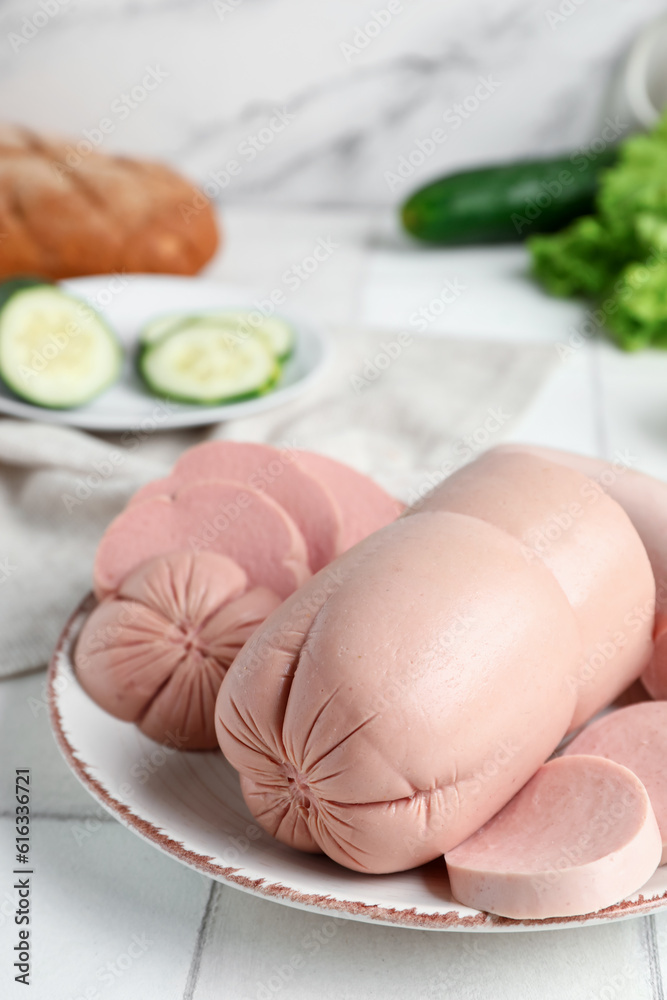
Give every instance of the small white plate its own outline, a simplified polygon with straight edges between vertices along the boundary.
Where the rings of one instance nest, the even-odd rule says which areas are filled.
[[[566,928],[616,920],[667,908],[667,866],[660,867],[639,893],[616,905],[586,916],[529,921],[518,921],[493,916],[461,905],[452,899],[443,859],[413,870],[389,875],[364,875],[343,868],[324,856],[301,853],[282,845],[258,828],[243,801],[237,774],[219,752],[184,752],[162,747],[141,734],[134,725],[120,721],[105,713],[83,692],[72,670],[72,654],[78,633],[96,601],[89,594],[66,625],[53,658],[49,674],[49,701],[52,726],[60,749],[75,774],[96,799],[121,822],[163,852],[221,882],[288,905],[352,919],[420,929],[489,932]]]
[[[13,416],[92,430],[119,431],[138,429],[146,419],[157,423],[161,429],[195,426],[262,412],[275,407],[299,395],[320,373],[327,354],[325,342],[320,334],[306,324],[285,315],[296,331],[295,351],[285,365],[278,385],[264,396],[225,405],[210,407],[180,404],[160,399],[150,394],[135,371],[134,356],[140,329],[150,319],[173,312],[217,308],[256,309],[252,297],[211,281],[168,275],[127,274],[95,276],[71,279],[60,283],[63,288],[88,302],[103,315],[122,342],[126,355],[122,373],[118,381],[90,404],[72,410],[55,410],[33,405],[19,399],[0,382],[0,412]]]

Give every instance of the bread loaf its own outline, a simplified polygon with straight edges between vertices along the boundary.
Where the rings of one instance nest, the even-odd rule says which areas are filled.
[[[211,257],[219,244],[214,211],[206,198],[186,180],[161,164],[108,155],[93,150],[83,153],[66,141],[47,139],[25,128],[0,124],[0,278],[24,274],[56,279],[79,275],[118,272],[160,272],[194,275]]]

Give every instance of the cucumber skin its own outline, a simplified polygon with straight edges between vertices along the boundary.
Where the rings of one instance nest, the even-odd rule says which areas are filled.
[[[73,410],[84,406],[96,399],[117,381],[121,371],[124,358],[123,348],[116,334],[96,310],[93,310],[100,325],[104,327],[117,352],[117,362],[115,370],[109,377],[106,383],[89,396],[68,404],[57,404],[38,401],[28,395],[14,384],[12,380],[4,371],[0,370],[0,380],[18,399],[35,407],[50,410]],[[4,308],[14,296],[35,287],[48,287],[59,290],[63,297],[91,308],[86,301],[59,289],[55,283],[36,278],[22,277],[13,279],[0,283],[0,319]]]
[[[15,293],[36,286],[45,286],[52,287],[53,283],[37,277],[25,276],[13,278],[0,282],[0,312]]]
[[[167,393],[155,385],[145,371],[144,366],[145,358],[164,337],[169,336],[189,323],[192,318],[188,318],[167,331],[153,343],[139,341],[135,359],[135,370],[143,383],[151,394],[157,398],[174,402],[185,405],[208,407],[219,406],[243,401],[259,397],[268,393],[276,386],[282,374],[283,363],[276,358],[272,375],[263,386],[255,390],[229,397],[218,398],[203,400],[172,393]]]
[[[149,352],[146,344],[136,357],[136,369],[143,382],[151,394],[157,398],[191,406],[211,407],[220,406],[243,401],[260,397],[271,391],[276,385],[282,372],[282,366],[277,361],[273,373],[268,381],[258,389],[228,397],[209,399],[196,399],[174,393],[168,393],[154,385],[145,372],[142,363],[144,356]]]
[[[177,312],[173,314],[174,317],[171,324],[157,337],[149,340],[145,336],[145,331],[146,327],[151,325],[151,322],[144,324],[139,333],[138,340],[138,348],[140,353],[149,348],[154,346],[165,337],[186,324],[197,322],[201,314],[185,314]],[[166,316],[161,318],[167,318]]]
[[[427,185],[413,193],[401,207],[401,218],[405,230],[421,240],[442,244],[472,244],[522,241],[529,234],[557,231],[574,219],[593,211],[600,173],[616,161],[618,155],[614,147],[604,151],[593,160],[587,160],[584,170],[574,170],[571,157],[523,162],[483,168],[447,176]],[[535,200],[544,196],[555,181],[562,189],[542,208]],[[526,209],[532,204],[540,213],[532,220],[526,216]],[[573,180],[563,185],[558,176],[566,170]],[[513,214],[527,221],[525,225],[516,226]]]
[[[145,329],[150,323],[144,325],[139,334],[138,343],[138,359],[140,359],[145,350],[157,344],[162,338],[167,336],[174,332],[177,328],[181,328],[187,324],[195,324],[203,318],[206,319],[206,311],[201,311],[203,312],[184,315],[178,313],[174,314],[174,320],[173,325],[164,330],[156,339],[146,339],[142,334]],[[284,365],[293,355],[295,351],[295,343],[294,339],[287,352],[279,355],[275,355],[276,359],[280,365]],[[236,311],[231,309],[228,311]]]
[[[200,400],[172,393],[166,393],[152,382],[144,370],[144,359],[158,343],[175,332],[192,323],[197,323],[204,314],[193,314],[175,321],[173,326],[164,331],[155,341],[143,340],[140,334],[135,355],[135,369],[142,382],[153,396],[181,404],[208,407],[225,405],[260,397],[271,391],[276,385],[281,377],[284,366],[294,354],[295,344],[293,343],[288,352],[280,356],[275,356],[275,365],[273,374],[267,382],[259,389],[231,397],[227,397],[205,400]]]

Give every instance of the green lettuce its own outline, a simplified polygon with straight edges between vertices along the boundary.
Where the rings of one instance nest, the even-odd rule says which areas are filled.
[[[613,339],[625,350],[635,350],[650,346],[667,347],[667,263],[654,259],[645,263],[632,263],[624,269],[614,295],[613,308],[608,317],[607,323]]]
[[[560,232],[549,236],[535,236],[529,241],[533,257],[533,272],[550,293],[562,297],[581,296],[596,296],[604,292],[625,262],[618,252],[618,245],[608,230],[597,217],[586,216],[579,219]]]
[[[580,218],[559,233],[532,237],[528,242],[534,275],[552,295],[590,297],[602,304],[608,317],[609,332],[619,346],[630,351],[649,346],[667,347],[667,113],[650,134],[632,136],[620,145],[618,163],[601,173],[595,215]]]

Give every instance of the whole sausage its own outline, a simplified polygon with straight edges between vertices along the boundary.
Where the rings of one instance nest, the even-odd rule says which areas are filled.
[[[609,670],[595,670],[579,684],[589,647],[606,640],[610,620],[606,602],[613,601],[614,616],[630,614],[635,602],[652,608],[655,581],[635,527],[610,497],[603,497],[594,520],[583,517],[554,540],[548,559],[531,549],[522,536],[545,518],[578,501],[587,478],[557,463],[525,455],[471,465],[455,503],[451,483],[444,482],[421,508],[372,534],[310,580],[267,619],[239,654],[222,683],[216,706],[216,727],[221,750],[240,773],[246,803],[259,822],[278,839],[302,850],[323,851],[346,867],[369,872],[390,872],[414,867],[453,849],[501,809],[541,766],[576,719],[590,713],[634,679],[646,663],[653,623],[647,617],[627,639],[635,652],[611,657]],[[514,510],[481,502],[504,477],[506,495],[513,477],[520,479]]]

